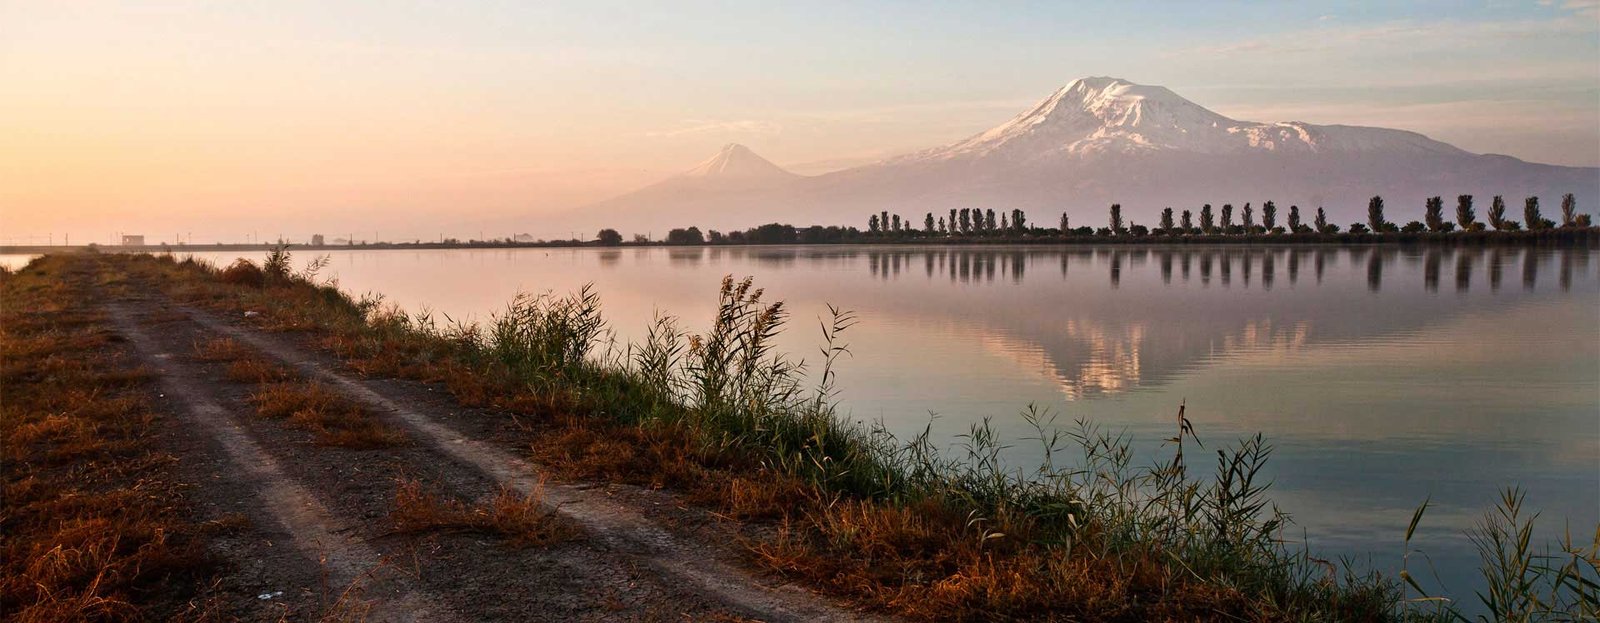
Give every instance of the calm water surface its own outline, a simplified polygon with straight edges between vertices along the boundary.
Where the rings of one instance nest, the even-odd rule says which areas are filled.
[[[1510,484],[1525,487],[1551,535],[1570,526],[1580,539],[1593,534],[1600,513],[1600,250],[1207,247],[1131,250],[1117,248],[753,247],[741,248],[365,251],[334,252],[326,273],[351,292],[379,292],[402,307],[465,319],[485,320],[520,291],[567,291],[594,282],[618,340],[637,339],[657,309],[678,316],[697,331],[709,325],[722,275],[753,275],[771,299],[786,300],[795,316],[782,344],[794,356],[817,359],[818,318],[830,303],[859,313],[860,323],[846,334],[854,355],[841,366],[842,407],[856,419],[881,421],[897,433],[913,433],[928,425],[948,444],[982,417],[1015,443],[1006,457],[1018,467],[1032,468],[1040,456],[1019,411],[1030,403],[1051,409],[1064,427],[1079,417],[1130,435],[1147,456],[1156,455],[1182,402],[1208,448],[1259,431],[1274,441],[1274,498],[1306,533],[1314,550],[1393,570],[1402,554],[1401,536],[1416,504],[1433,501],[1418,540],[1449,589],[1465,596],[1473,590],[1471,546],[1461,534]],[[239,254],[196,254],[224,264]]]

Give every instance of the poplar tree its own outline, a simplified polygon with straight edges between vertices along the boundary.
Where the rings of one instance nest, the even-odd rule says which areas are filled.
[[[1469,194],[1458,195],[1458,200],[1456,208],[1456,220],[1458,225],[1462,231],[1470,231],[1475,224],[1475,212],[1473,206],[1473,196]]]
[[[1274,201],[1267,200],[1262,207],[1262,225],[1269,233],[1276,225],[1276,219],[1277,209]]]
[[[1544,220],[1541,215],[1537,196],[1532,196],[1525,199],[1524,218],[1524,222],[1528,230],[1535,230],[1544,229]]]
[[[1424,222],[1430,232],[1440,232],[1444,231],[1445,225],[1445,221],[1443,213],[1443,208],[1442,197],[1437,196],[1426,199]]]
[[[1368,226],[1371,231],[1375,233],[1384,232],[1387,228],[1387,222],[1384,215],[1384,202],[1381,196],[1374,196],[1369,200],[1368,213]]]

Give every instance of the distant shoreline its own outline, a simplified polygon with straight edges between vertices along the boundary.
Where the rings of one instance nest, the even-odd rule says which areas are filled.
[[[895,245],[920,246],[1064,246],[1125,245],[1149,247],[1195,245],[1314,245],[1379,244],[1445,246],[1535,246],[1600,244],[1600,226],[1532,231],[1499,232],[1286,234],[1147,236],[962,236],[931,238],[904,236],[865,236],[855,240],[818,242],[796,241],[765,243],[705,243],[679,244],[656,241],[605,245],[595,241],[495,242],[465,243],[389,243],[342,245],[316,245],[289,243],[290,248],[301,251],[372,250],[516,249],[523,248],[600,248],[790,246],[872,246]],[[233,251],[269,251],[277,244],[244,244],[111,246],[103,245],[0,245],[0,254],[38,254],[96,252],[150,253],[183,253]]]

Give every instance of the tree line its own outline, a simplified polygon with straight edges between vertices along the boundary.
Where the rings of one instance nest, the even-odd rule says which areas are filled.
[[[663,242],[676,245],[727,244],[847,243],[904,239],[1054,237],[1230,236],[1296,234],[1356,234],[1482,232],[1486,231],[1509,232],[1593,227],[1591,215],[1578,213],[1574,195],[1569,193],[1562,197],[1559,223],[1543,216],[1537,196],[1525,198],[1521,221],[1508,219],[1503,195],[1494,196],[1483,221],[1478,220],[1473,195],[1458,195],[1452,220],[1445,213],[1443,196],[1427,198],[1421,219],[1401,224],[1387,220],[1383,197],[1374,195],[1368,202],[1367,219],[1342,227],[1329,221],[1323,206],[1306,216],[1297,205],[1289,206],[1281,221],[1277,204],[1269,199],[1257,209],[1247,201],[1237,211],[1232,203],[1216,208],[1206,203],[1197,210],[1165,208],[1159,213],[1154,228],[1125,218],[1121,204],[1110,204],[1106,226],[1073,225],[1069,215],[1062,212],[1057,228],[1044,228],[1031,223],[1023,210],[1000,211],[977,208],[950,209],[944,214],[926,212],[919,227],[912,219],[885,210],[869,215],[865,231],[855,227],[823,226],[797,227],[776,222],[740,231],[701,230],[697,227],[671,229]],[[614,229],[602,229],[596,239],[601,245],[621,245],[624,238]],[[648,237],[636,234],[634,243],[652,243]]]
[[[1224,204],[1218,209],[1206,203],[1196,211],[1185,209],[1179,212],[1168,206],[1159,213],[1155,227],[1138,224],[1125,217],[1121,204],[1110,204],[1106,227],[1072,226],[1070,216],[1062,212],[1058,228],[1050,229],[1029,226],[1023,210],[1012,210],[1009,218],[1002,212],[997,223],[995,210],[951,209],[947,217],[926,213],[920,230],[904,217],[883,212],[869,216],[867,235],[883,237],[929,237],[984,236],[1025,234],[1071,236],[1226,235],[1257,235],[1299,233],[1338,234],[1342,227],[1329,221],[1325,209],[1319,206],[1307,222],[1298,205],[1290,205],[1281,223],[1278,205],[1270,199],[1260,206],[1259,215],[1251,202],[1236,210],[1234,204]],[[1443,198],[1437,195],[1425,201],[1423,218],[1402,225],[1386,220],[1384,199],[1376,195],[1369,200],[1367,221],[1349,224],[1349,234],[1408,232],[1494,231],[1542,230],[1592,226],[1591,215],[1578,213],[1573,193],[1562,198],[1560,224],[1542,215],[1538,197],[1525,198],[1522,222],[1506,218],[1506,206],[1503,196],[1494,196],[1485,223],[1477,219],[1473,195],[1458,195],[1453,221],[1445,216]]]

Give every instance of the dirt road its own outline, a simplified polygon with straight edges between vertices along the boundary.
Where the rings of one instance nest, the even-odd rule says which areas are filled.
[[[509,418],[487,411],[461,408],[442,393],[417,382],[365,379],[286,336],[257,330],[243,321],[177,305],[149,288],[132,287],[137,294],[108,295],[107,308],[117,329],[159,381],[165,409],[184,424],[171,449],[194,489],[190,497],[208,518],[233,518],[242,527],[215,542],[226,572],[213,592],[220,611],[243,620],[359,619],[389,621],[755,620],[768,621],[864,620],[869,617],[751,570],[740,563],[734,533],[661,492],[609,485],[553,482],[502,434]],[[227,363],[196,356],[197,346],[225,337],[307,381],[327,387],[403,435],[396,445],[368,449],[328,446],[287,422],[258,416],[252,393],[260,387],[230,379]],[[444,499],[467,505],[489,503],[503,489],[542,497],[557,519],[576,528],[574,536],[545,546],[521,546],[479,531],[396,532],[391,516],[400,482],[414,482]]]

